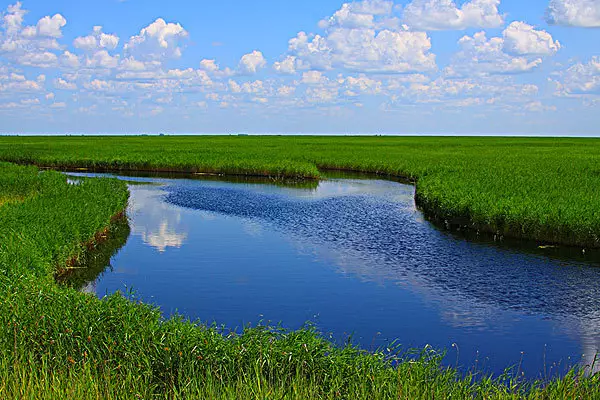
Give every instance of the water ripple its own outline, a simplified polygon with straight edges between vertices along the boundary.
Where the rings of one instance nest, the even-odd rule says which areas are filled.
[[[423,222],[421,217],[414,209],[414,204],[408,196],[398,197],[360,193],[325,197],[299,198],[283,193],[267,193],[243,187],[217,187],[209,185],[175,185],[166,188],[166,201],[174,205],[269,223],[276,229],[300,241],[326,245],[348,254],[356,268],[354,272],[362,276],[382,277],[389,282],[409,283],[414,286],[424,287],[431,294],[444,299],[474,306],[483,305],[535,314],[584,318],[597,317],[596,307],[600,294],[600,269],[575,262],[563,262],[544,257],[466,241],[446,234]]]

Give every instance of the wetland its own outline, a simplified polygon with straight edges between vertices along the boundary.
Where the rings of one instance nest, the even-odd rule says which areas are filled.
[[[340,346],[349,340],[368,351],[399,344],[405,349],[430,347],[447,350],[445,363],[465,371],[474,370],[499,376],[511,365],[532,379],[564,374],[576,364],[591,365],[600,348],[600,315],[594,308],[600,298],[600,265],[597,253],[515,242],[494,242],[490,237],[471,238],[431,225],[414,203],[414,186],[366,175],[338,174],[309,185],[276,185],[261,179],[184,179],[122,176],[129,184],[128,226],[121,229],[106,251],[91,259],[92,265],[71,274],[66,283],[101,297],[117,292],[134,292],[137,299],[158,306],[167,317],[178,313],[209,325],[215,323],[239,331],[248,324],[268,323],[299,330],[307,321]]]

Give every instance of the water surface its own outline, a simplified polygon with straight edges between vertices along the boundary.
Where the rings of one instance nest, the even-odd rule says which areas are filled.
[[[414,205],[414,187],[395,182],[370,179],[332,179],[303,187],[287,187],[261,183],[130,177],[124,179],[154,183],[150,185],[131,185],[131,202],[128,210],[130,234],[124,246],[113,255],[107,268],[97,276],[78,280],[85,290],[100,296],[133,288],[140,299],[158,305],[166,315],[178,312],[190,318],[235,328],[268,320],[294,330],[310,320],[332,340],[343,342],[350,334],[354,342],[370,350],[396,339],[405,347],[422,348],[427,345],[449,350],[446,363],[500,374],[510,365],[518,365],[530,378],[559,373],[578,362],[591,363],[600,346],[600,269],[590,256],[565,257],[555,251],[473,241],[440,230],[428,223]]]

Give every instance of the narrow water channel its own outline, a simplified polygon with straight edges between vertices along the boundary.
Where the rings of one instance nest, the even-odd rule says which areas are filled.
[[[190,318],[234,328],[269,321],[294,330],[310,320],[330,339],[343,343],[350,335],[354,343],[371,350],[396,340],[406,348],[422,348],[427,345],[448,350],[446,361],[449,365],[499,374],[513,364],[532,379],[561,373],[577,363],[591,364],[600,349],[600,265],[592,256],[566,256],[552,249],[522,248],[466,239],[433,227],[414,206],[414,186],[377,179],[331,179],[303,187],[287,187],[264,183],[211,181],[207,180],[121,177],[139,183],[130,185],[129,223],[119,228],[110,248],[95,258],[89,270],[72,276],[71,284],[101,296],[119,291],[134,290],[139,299],[159,306],[167,316],[176,312]]]

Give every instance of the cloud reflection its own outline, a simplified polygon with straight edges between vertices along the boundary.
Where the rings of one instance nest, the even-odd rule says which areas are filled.
[[[599,348],[599,338],[600,317],[594,311],[600,291],[597,285],[600,270],[582,262],[558,260],[535,254],[463,240],[439,231],[422,222],[412,200],[413,188],[395,184],[372,181],[354,183],[351,188],[339,188],[346,183],[333,181],[322,185],[306,199],[273,190],[269,193],[237,186],[170,186],[167,201],[177,205],[239,218],[269,227],[282,233],[301,253],[314,255],[318,259],[336,265],[340,273],[357,275],[362,279],[384,285],[399,285],[421,294],[421,298],[436,305],[442,319],[455,328],[475,330],[498,329],[498,315],[509,318],[534,317],[553,321],[564,331],[574,334],[586,349],[586,362],[590,364]]]
[[[139,236],[145,244],[156,249],[161,253],[165,252],[170,248],[180,248],[187,242],[189,229],[185,225],[182,218],[182,210],[165,203],[163,199],[165,192],[158,190],[154,187],[131,186],[131,199],[128,214],[131,220],[131,228],[133,236]]]

